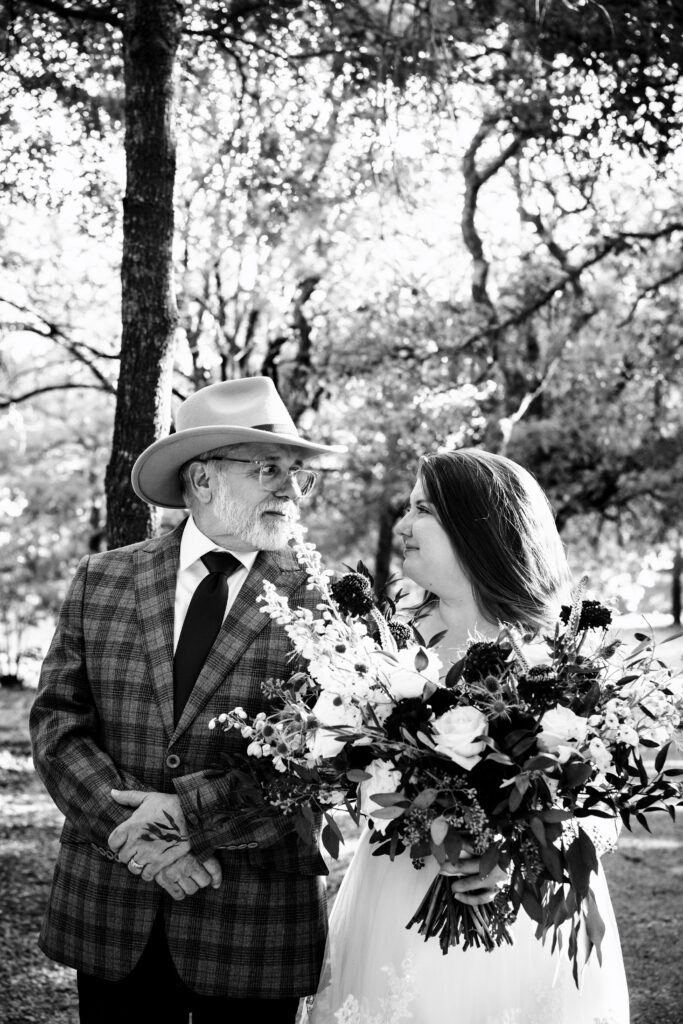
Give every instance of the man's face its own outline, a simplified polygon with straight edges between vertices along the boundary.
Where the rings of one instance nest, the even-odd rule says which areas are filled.
[[[208,460],[212,483],[212,498],[210,509],[226,547],[266,550],[277,550],[286,546],[291,535],[291,527],[299,518],[300,489],[286,471],[302,468],[301,451],[286,446],[265,443],[233,446],[221,449],[220,457]],[[278,472],[271,467],[279,467],[282,472],[282,479],[278,481]],[[259,460],[260,466],[251,460]],[[262,472],[263,464],[268,468]]]

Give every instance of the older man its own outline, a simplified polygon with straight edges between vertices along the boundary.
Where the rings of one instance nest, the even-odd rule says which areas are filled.
[[[84,558],[72,582],[43,669],[31,721],[36,767],[66,819],[40,946],[49,957],[77,969],[81,1022],[157,1021],[192,1024],[293,1021],[299,997],[316,989],[325,936],[324,869],[314,838],[303,844],[283,816],[226,815],[226,781],[214,768],[224,750],[238,749],[240,740],[208,729],[210,718],[238,704],[253,713],[266,706],[260,683],[290,673],[288,637],[256,603],[267,579],[295,605],[314,607],[315,597],[286,543],[302,497],[311,491],[316,476],[302,464],[314,454],[335,450],[301,438],[270,379],[254,378],[212,385],[194,394],[179,408],[175,433],[154,443],[140,456],[133,470],[133,486],[141,499],[163,507],[188,507],[191,516],[167,536]],[[182,838],[174,844],[148,838],[149,824],[172,819]]]

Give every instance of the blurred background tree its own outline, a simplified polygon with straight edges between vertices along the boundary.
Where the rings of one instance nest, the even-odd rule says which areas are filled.
[[[8,456],[1,475],[10,500],[35,511],[46,531],[63,530],[65,562],[108,535],[111,545],[138,539],[159,525],[127,486],[130,467],[139,450],[168,428],[168,406],[206,383],[256,373],[272,375],[305,433],[349,444],[349,457],[324,464],[321,491],[307,514],[313,536],[332,560],[369,560],[382,586],[394,566],[392,530],[410,488],[418,454],[442,445],[481,444],[522,461],[548,490],[575,563],[626,600],[645,566],[670,564],[678,548],[683,488],[680,360],[681,174],[674,155],[681,140],[683,12],[675,0],[425,2],[148,2],[13,1],[1,17],[7,71],[0,85],[2,205],[0,400],[9,429],[31,437],[30,460]],[[30,482],[40,473],[54,504]],[[145,123],[160,132],[145,149]]]

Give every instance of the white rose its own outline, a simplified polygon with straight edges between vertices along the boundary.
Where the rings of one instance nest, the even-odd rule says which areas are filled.
[[[361,781],[360,790],[360,796],[361,808],[367,816],[372,818],[375,826],[382,833],[389,824],[389,819],[375,818],[373,813],[379,810],[380,806],[370,800],[374,794],[382,794],[395,793],[401,777],[401,773],[393,767],[389,761],[375,758],[365,770],[372,778]]]
[[[386,677],[387,687],[392,697],[396,700],[421,697],[427,682],[438,685],[441,661],[433,651],[413,647],[398,651],[391,659],[387,658]]]
[[[468,771],[478,763],[487,744],[476,738],[488,733],[488,721],[482,712],[471,706],[461,706],[447,711],[432,723],[436,749]]]
[[[569,709],[559,705],[543,713],[541,720],[541,731],[537,737],[537,741],[539,749],[546,752],[556,752],[560,746],[573,746],[581,743],[585,739],[587,730],[587,720],[577,715]]]
[[[588,744],[588,752],[590,757],[600,771],[605,772],[609,770],[613,767],[613,763],[612,756],[602,740],[598,737],[593,737]]]
[[[329,691],[322,691],[311,712],[318,722],[312,737],[308,741],[308,749],[314,758],[330,758],[335,756],[341,751],[345,744],[345,740],[340,740],[329,731],[330,727],[345,726],[356,728],[360,725],[360,711],[355,705],[345,703],[340,697]]]

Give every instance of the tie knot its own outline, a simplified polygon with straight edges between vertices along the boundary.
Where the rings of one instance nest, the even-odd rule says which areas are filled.
[[[220,551],[211,551],[201,556],[201,560],[210,573],[221,573],[227,577],[243,565],[235,556],[228,552]]]

